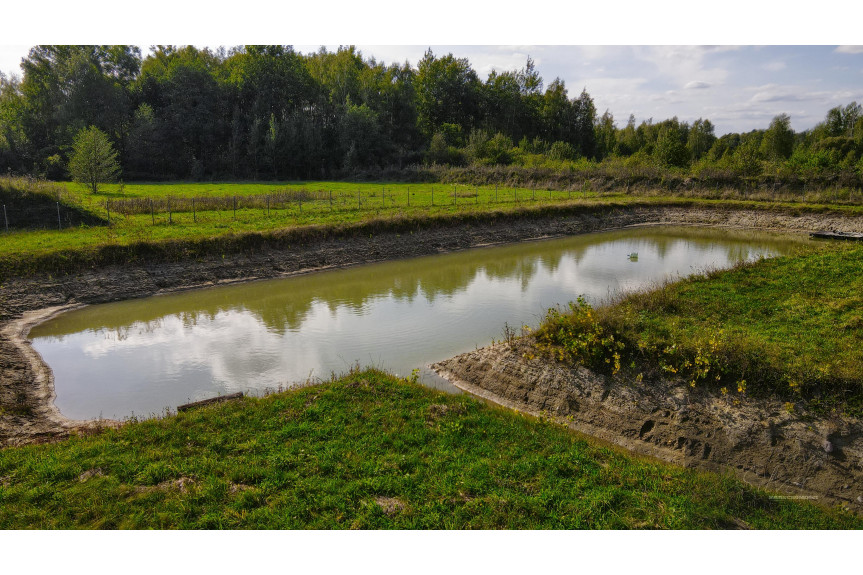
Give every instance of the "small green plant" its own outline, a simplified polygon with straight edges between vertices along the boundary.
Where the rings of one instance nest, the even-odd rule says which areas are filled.
[[[537,341],[543,350],[561,361],[568,359],[576,361],[603,373],[617,374],[621,368],[621,354],[626,346],[599,323],[592,307],[583,296],[579,296],[576,302],[570,302],[568,313],[556,307],[549,310],[537,335]]]

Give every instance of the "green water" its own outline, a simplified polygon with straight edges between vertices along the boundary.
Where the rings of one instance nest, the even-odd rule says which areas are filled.
[[[660,281],[763,256],[782,254],[807,240],[799,236],[687,228],[648,227],[585,235],[353,267],[283,279],[260,281],[87,307],[61,315],[31,330],[32,344],[55,373],[56,406],[70,418],[119,418],[157,414],[183,403],[234,392],[258,393],[344,372],[356,364],[377,366],[405,376],[419,368],[422,382],[438,388],[455,390],[424,366],[500,339],[505,326],[537,325],[548,306],[563,305],[582,294],[595,303],[622,291],[643,288]]]

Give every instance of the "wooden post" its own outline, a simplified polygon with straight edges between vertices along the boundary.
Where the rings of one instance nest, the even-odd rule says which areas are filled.
[[[457,206],[457,202],[456,187],[454,183],[453,188],[453,197],[454,201],[453,204]]]
[[[150,204],[150,208],[152,221],[152,224],[155,225],[155,219],[154,214],[153,201],[151,197],[149,200]]]
[[[195,198],[192,198],[193,216],[193,223],[196,223],[196,215],[195,202]]]
[[[109,201],[107,199],[106,201],[106,206],[107,218],[109,225],[111,220],[110,217]],[[58,218],[59,216],[59,209],[58,210]],[[58,208],[59,208],[59,204],[58,203]]]
[[[357,192],[358,206],[358,210],[361,209],[361,198],[360,194],[361,194],[360,190],[358,188]]]
[[[194,402],[177,406],[177,411],[180,412],[186,411],[198,407],[205,406],[232,400],[237,399],[242,399],[244,395],[243,391],[231,394],[225,395]]]
[[[167,205],[169,214],[169,224],[172,224],[172,213],[170,196],[169,196],[167,201]]]

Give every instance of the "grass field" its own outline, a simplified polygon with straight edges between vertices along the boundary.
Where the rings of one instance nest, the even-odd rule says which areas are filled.
[[[539,209],[554,206],[582,207],[683,204],[697,206],[723,205],[744,208],[826,211],[863,216],[863,207],[769,203],[750,201],[684,199],[665,196],[648,197],[588,191],[556,191],[528,188],[461,186],[457,185],[323,182],[213,183],[151,183],[106,185],[99,194],[91,194],[78,184],[34,184],[24,179],[0,177],[0,187],[33,188],[41,195],[58,196],[60,210],[76,210],[107,222],[111,225],[80,225],[57,230],[56,210],[50,209],[44,214],[45,228],[1,233],[0,278],[38,272],[65,273],[77,265],[101,265],[98,249],[120,246],[169,246],[179,252],[188,244],[198,242],[197,251],[202,250],[201,243],[220,238],[238,239],[251,234],[264,235],[314,227],[336,229],[346,226],[376,222],[385,228],[389,222],[430,220]],[[226,249],[223,241],[217,249]]]
[[[479,188],[461,186],[317,182],[313,183],[126,184],[121,193],[119,184],[108,185],[98,194],[91,194],[78,185],[70,183],[50,186],[52,194],[59,190],[61,210],[74,208],[108,221],[111,225],[74,227],[57,230],[57,216],[50,209],[45,215],[45,229],[13,231],[0,235],[3,248],[0,258],[0,267],[19,274],[42,269],[28,264],[32,260],[61,253],[86,254],[102,247],[196,241],[254,233],[263,233],[314,226],[335,227],[366,222],[416,218],[432,218],[573,202],[595,203],[600,197],[594,193],[575,193],[493,187]],[[27,182],[6,179],[6,186],[24,186]],[[210,204],[223,209],[200,209]]]
[[[862,528],[863,520],[848,513],[776,498],[729,477],[697,472],[634,457],[585,441],[559,425],[490,406],[464,395],[448,395],[375,371],[354,372],[337,381],[265,397],[194,410],[162,419],[138,422],[91,437],[80,437],[54,444],[0,450],[0,528],[32,528],[384,528],[421,529],[552,528],[786,528],[803,529]]]
[[[576,303],[568,310],[552,310],[538,333],[539,347],[561,359],[570,358],[607,373],[617,372],[626,377],[657,376],[682,379],[693,387],[707,387],[724,394],[752,394],[786,399],[788,410],[800,404],[822,412],[836,408],[859,416],[863,411],[863,300],[863,246],[826,241],[795,256],[788,256],[740,265],[734,269],[695,276],[639,294],[631,295],[612,305],[594,310],[584,303]]]

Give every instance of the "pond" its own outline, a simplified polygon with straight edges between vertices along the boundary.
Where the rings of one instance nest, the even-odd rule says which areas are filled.
[[[505,327],[536,326],[550,306],[565,305],[582,294],[594,304],[622,292],[639,289],[707,269],[731,267],[736,262],[784,254],[807,241],[803,236],[696,228],[641,227],[367,265],[272,280],[249,282],[87,307],[64,313],[30,330],[32,345],[54,372],[57,408],[72,419],[143,417],[175,409],[180,404],[239,391],[255,394],[345,372],[355,365],[379,367],[406,377],[416,369],[423,384],[451,391],[457,390],[424,366],[501,339]]]

